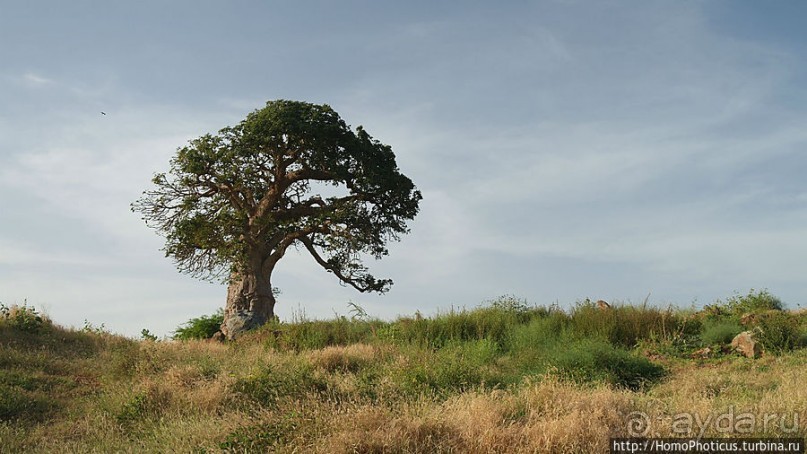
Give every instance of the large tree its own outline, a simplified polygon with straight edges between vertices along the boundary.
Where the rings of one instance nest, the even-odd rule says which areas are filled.
[[[166,237],[165,254],[175,260],[180,270],[201,278],[227,281],[228,287],[222,332],[229,338],[265,323],[274,317],[275,298],[271,278],[276,266],[290,246],[301,248],[309,253],[317,264],[360,292],[386,292],[393,281],[372,276],[361,260],[363,256],[381,257],[388,254],[387,243],[408,232],[407,222],[417,214],[421,195],[411,180],[399,171],[391,147],[374,139],[360,126],[353,131],[330,106],[282,100],[268,102],[264,108],[252,112],[239,124],[191,141],[172,158],[169,172],[154,175],[152,187],[131,207],[141,213],[147,224]]]

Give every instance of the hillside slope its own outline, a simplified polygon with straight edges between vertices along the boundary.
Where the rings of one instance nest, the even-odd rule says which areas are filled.
[[[231,344],[206,341],[136,341],[91,328],[80,331],[61,328],[27,308],[8,309],[0,323],[0,452],[569,452],[607,452],[608,437],[645,434],[649,436],[748,435],[748,414],[754,417],[751,434],[804,437],[807,433],[807,391],[804,387],[807,353],[798,339],[789,347],[749,360],[726,350],[720,335],[733,321],[690,311],[616,305],[609,313],[583,302],[567,313],[556,308],[534,308],[509,300],[471,311],[457,311],[430,318],[414,317],[385,322],[363,318],[308,321],[268,326]],[[716,353],[692,360],[693,352],[704,347],[707,338]],[[784,316],[804,333],[804,314]],[[714,423],[719,416],[732,414],[730,431]]]

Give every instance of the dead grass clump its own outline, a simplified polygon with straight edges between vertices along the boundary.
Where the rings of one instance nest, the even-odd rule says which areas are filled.
[[[527,412],[523,420],[524,444],[528,447],[526,451],[551,452],[608,452],[607,442],[609,437],[626,435],[626,416],[634,409],[632,392],[603,385],[585,387],[562,381],[550,375],[545,377],[539,382],[522,387],[515,395],[523,401]]]
[[[565,384],[553,378],[509,390],[471,391],[456,395],[442,402],[423,397],[414,402],[409,401],[395,408],[362,407],[342,414],[330,429],[323,452],[353,452],[366,453],[411,452],[514,453],[549,452],[607,452],[609,437],[626,435],[626,416],[633,410],[632,393],[603,386],[585,389],[572,384]]]
[[[235,381],[232,376],[225,374],[212,375],[203,367],[190,365],[172,367],[164,375],[165,379],[161,384],[174,398],[178,406],[181,406],[184,412],[201,412],[205,413],[218,411],[223,404],[231,398],[231,389]]]
[[[320,452],[335,453],[390,453],[471,452],[457,429],[448,421],[434,415],[421,416],[411,405],[394,411],[370,406],[363,406],[356,410],[342,416],[332,432],[322,443]]]
[[[526,431],[528,410],[525,405],[525,401],[518,396],[508,392],[498,390],[488,393],[469,393],[456,396],[434,410],[434,416],[451,423],[460,435],[468,452],[491,453],[508,453],[529,450],[529,441]]]
[[[341,371],[342,372],[356,372],[367,365],[372,363],[376,357],[376,349],[372,346],[365,344],[352,344],[347,346],[331,346],[318,350],[311,351],[309,355],[310,360],[313,365],[331,372]]]

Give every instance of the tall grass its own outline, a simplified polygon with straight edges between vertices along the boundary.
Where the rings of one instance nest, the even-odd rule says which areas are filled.
[[[570,314],[570,325],[573,332],[582,337],[597,337],[616,345],[620,345],[627,348],[634,348],[640,341],[649,339],[667,341],[688,332],[687,320],[686,316],[672,308],[662,309],[643,304],[642,306],[617,305],[607,310],[601,310],[593,303],[586,301],[575,305]]]
[[[609,436],[628,436],[628,414],[645,411],[660,435],[674,436],[670,423],[676,413],[689,412],[705,420],[731,406],[738,412],[795,412],[807,407],[802,377],[807,355],[797,343],[754,360],[728,356],[705,362],[688,359],[690,351],[651,361],[644,356],[644,349],[711,332],[716,324],[688,311],[616,304],[606,311],[583,302],[567,311],[554,307],[533,307],[514,299],[501,299],[472,310],[458,309],[431,317],[414,316],[387,322],[362,316],[272,324],[227,343],[208,341],[136,341],[101,331],[64,329],[43,318],[0,317],[0,452],[539,452],[606,452]],[[784,315],[766,323],[793,327],[795,331],[767,329],[784,340],[805,332],[805,315]],[[791,435],[780,428],[753,432],[758,435]],[[721,435],[712,427],[704,435]],[[805,426],[795,436],[807,435]]]

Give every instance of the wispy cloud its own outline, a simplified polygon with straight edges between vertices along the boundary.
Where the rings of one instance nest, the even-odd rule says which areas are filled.
[[[24,84],[30,87],[41,87],[53,85],[56,83],[51,79],[47,78],[32,72],[29,72],[22,75],[21,80]]]

